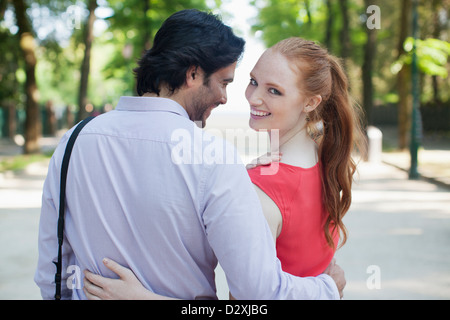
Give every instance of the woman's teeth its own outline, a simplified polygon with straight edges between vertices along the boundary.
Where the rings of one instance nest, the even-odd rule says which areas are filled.
[[[267,112],[252,110],[251,109],[251,113],[252,115],[261,116],[267,116],[271,114],[272,113]]]

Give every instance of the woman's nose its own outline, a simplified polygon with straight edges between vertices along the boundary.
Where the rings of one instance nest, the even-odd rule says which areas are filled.
[[[246,91],[246,97],[250,105],[255,106],[261,105],[262,104],[262,100],[259,94],[258,95],[258,90],[257,90],[254,88],[248,88]]]

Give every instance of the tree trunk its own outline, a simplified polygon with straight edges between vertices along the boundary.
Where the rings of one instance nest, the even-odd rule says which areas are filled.
[[[398,110],[398,117],[399,149],[406,149],[409,144],[409,133],[411,126],[412,102],[410,93],[411,91],[411,74],[410,67],[405,64],[399,72],[397,78],[398,93],[399,97]],[[409,34],[410,26],[411,4],[411,0],[402,0],[402,4],[400,24],[400,33],[398,45],[398,58],[405,52],[403,46],[404,42]]]
[[[7,112],[8,116],[7,121],[8,124],[7,135],[10,139],[14,139],[15,136],[17,131],[16,109],[15,105],[12,101],[8,101],[5,105]]]
[[[1,22],[4,18],[4,14],[5,14],[8,1],[6,0],[0,0],[0,20]]]
[[[327,20],[325,36],[325,40],[324,42],[327,49],[331,52],[333,52],[331,47],[332,45],[331,41],[332,37],[333,17],[334,17],[332,10],[332,0],[326,0],[327,12]]]
[[[433,20],[433,38],[438,39],[440,38],[441,28],[439,17],[439,6],[441,5],[441,1],[439,0],[433,0],[432,4]],[[436,103],[440,100],[439,95],[439,90],[438,77],[436,76],[432,76],[433,98],[434,102]]]
[[[346,61],[350,54],[351,45],[350,42],[349,16],[348,11],[348,1],[346,0],[340,0],[339,2],[341,10],[342,20],[342,28],[340,32],[341,48],[341,53],[340,55],[343,60],[344,66],[345,70],[347,66],[347,61]]]
[[[364,59],[362,67],[363,94],[363,106],[366,116],[367,126],[372,124],[373,94],[373,85],[372,81],[373,63],[375,51],[376,39],[376,29],[370,29],[366,26],[363,26],[366,28],[367,40],[364,49]],[[370,0],[365,0],[365,7],[371,6]]]
[[[88,116],[88,112],[86,108],[87,103],[88,83],[90,68],[90,64],[91,50],[94,36],[93,35],[93,29],[94,23],[96,19],[94,10],[97,8],[97,4],[96,0],[88,0],[88,5],[89,15],[87,21],[85,25],[84,39],[85,49],[83,61],[81,67],[81,75],[79,91],[79,104],[78,121],[80,121]]]
[[[312,20],[312,16],[310,8],[310,1],[308,0],[304,0],[305,7],[308,19],[308,26],[311,26],[313,22]]]
[[[151,9],[151,0],[146,0],[143,2],[144,8],[144,22],[143,26],[144,32],[144,51],[145,51],[149,50],[152,46],[152,37],[151,22],[148,17],[149,12]]]
[[[26,14],[26,5],[23,0],[13,0],[18,29],[18,34],[20,41],[20,48],[24,58],[26,79],[25,84],[26,105],[25,134],[24,154],[36,153],[40,151],[39,139],[41,131],[41,127],[38,102],[38,91],[35,74],[36,64],[37,62],[35,54],[35,41],[31,31],[31,27]]]

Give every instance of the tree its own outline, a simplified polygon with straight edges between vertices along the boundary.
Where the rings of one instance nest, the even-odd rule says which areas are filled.
[[[340,31],[340,35],[341,49],[340,56],[343,60],[345,69],[347,67],[347,63],[346,61],[349,57],[351,48],[350,37],[349,14],[348,5],[348,1],[346,0],[339,0],[340,9],[342,18],[342,26]]]
[[[81,74],[79,90],[79,104],[78,121],[82,120],[87,116],[88,112],[86,109],[88,93],[88,84],[90,68],[91,50],[94,36],[93,35],[93,30],[95,19],[95,9],[97,8],[97,4],[96,0],[88,0],[88,6],[89,14],[84,27],[84,46],[85,48],[83,61],[81,67]]]
[[[259,11],[256,22],[251,29],[255,32],[262,31],[262,37],[266,45],[269,47],[282,39],[295,36],[323,42],[327,35],[323,32],[326,28],[326,23],[333,20],[333,15],[327,15],[327,7],[321,2],[308,0],[310,1],[286,0],[281,3],[277,0],[267,0],[262,7],[258,7],[261,2],[254,0],[249,2],[260,10]],[[327,3],[331,9],[332,5],[330,0]],[[327,29],[330,31],[329,35],[329,39],[331,39],[331,29]]]
[[[440,15],[441,12],[448,12],[449,6],[449,2],[445,2],[445,7],[442,8],[442,11],[438,8],[441,6],[444,6],[444,3],[442,3],[442,0],[433,0],[432,3],[432,10],[433,14],[432,15],[433,27],[432,34],[433,38],[438,39],[440,38],[440,36],[442,28],[441,22]],[[432,75],[433,97],[434,102],[440,101],[439,92],[438,78],[436,75]]]
[[[398,107],[398,118],[399,148],[403,149],[407,148],[409,140],[408,135],[411,125],[412,102],[410,94],[411,90],[411,73],[409,65],[405,65],[398,73],[397,78],[397,83],[399,100]],[[400,31],[397,50],[399,59],[405,52],[404,43],[409,34],[410,30],[411,0],[402,0],[401,8],[400,27]]]
[[[327,14],[326,32],[325,33],[324,45],[331,51],[332,49],[332,41],[331,43],[332,37],[333,20],[334,15],[332,11],[332,0],[326,0]]]
[[[372,78],[374,58],[375,58],[376,34],[376,28],[366,25],[362,27],[366,30],[367,39],[366,43],[364,47],[364,58],[362,68],[363,94],[363,107],[365,112],[367,124],[372,125],[373,94],[373,83]],[[365,0],[364,2],[367,9],[371,4],[371,0]]]
[[[24,67],[26,76],[25,85],[26,104],[25,137],[24,153],[29,154],[39,152],[40,148],[38,140],[40,136],[41,128],[39,113],[38,98],[38,91],[35,72],[37,61],[35,51],[36,44],[32,33],[32,29],[26,13],[27,7],[24,0],[17,0],[13,1],[18,29],[18,36],[20,40],[20,47],[23,57]]]
[[[410,19],[412,7],[411,0],[402,0],[402,10],[399,30],[397,59],[392,64],[392,69],[397,77],[397,84],[399,101],[398,102],[398,120],[399,148],[404,149],[408,147],[411,127],[412,105],[411,68],[413,40],[410,36],[411,23]],[[418,66],[421,73],[421,80],[425,79],[425,74],[434,78],[432,83],[434,100],[436,101],[438,97],[437,79],[447,79],[448,58],[450,51],[450,44],[446,41],[430,37],[438,35],[439,24],[435,21],[428,26],[427,16],[433,17],[437,18],[436,12],[439,7],[445,8],[440,1],[433,1],[431,9],[424,6],[420,7],[422,15],[422,23],[426,26],[421,28],[420,38],[425,40],[417,39],[416,43],[417,49]],[[420,86],[421,91],[425,90],[426,83],[422,82]]]
[[[19,68],[20,54],[16,54],[20,51],[18,38],[13,36],[8,28],[4,28],[0,27],[0,41],[1,45],[0,56],[0,106],[4,113],[6,121],[6,128],[0,128],[0,130],[3,129],[3,133],[7,137],[13,138],[16,133],[17,126],[16,117],[16,102],[20,99],[20,95],[17,89],[20,87],[16,74]],[[4,21],[4,17],[7,7],[7,0],[0,0],[0,22]]]

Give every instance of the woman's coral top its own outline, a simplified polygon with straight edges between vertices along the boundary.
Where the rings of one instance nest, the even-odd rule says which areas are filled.
[[[335,250],[328,245],[324,231],[324,225],[328,215],[323,203],[320,167],[319,163],[312,167],[307,169],[286,164],[280,162],[276,174],[266,175],[267,167],[260,166],[247,171],[253,183],[268,195],[278,207],[282,216],[282,230],[276,241],[277,255],[284,271],[297,276],[317,276],[325,270],[334,256]],[[336,232],[333,238],[337,248],[340,233]]]

